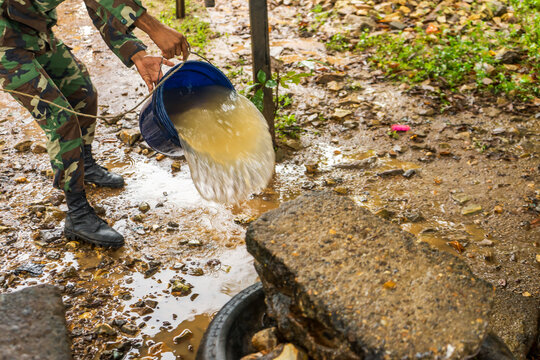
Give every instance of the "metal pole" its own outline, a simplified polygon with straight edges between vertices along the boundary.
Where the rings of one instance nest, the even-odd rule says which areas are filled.
[[[254,83],[258,83],[257,75],[260,70],[265,71],[267,80],[271,78],[271,63],[269,45],[269,30],[267,0],[249,0],[250,19],[251,29],[251,39],[253,66],[253,75]],[[275,144],[274,114],[275,112],[275,105],[273,99],[273,94],[272,89],[264,88],[263,113],[267,121],[272,138]]]
[[[179,18],[185,18],[185,0],[176,0],[176,17]]]

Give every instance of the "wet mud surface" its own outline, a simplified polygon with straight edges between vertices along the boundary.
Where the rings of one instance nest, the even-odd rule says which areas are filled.
[[[122,353],[129,358],[166,359],[194,359],[200,338],[215,312],[234,294],[256,281],[256,274],[244,244],[245,224],[279,204],[311,190],[330,188],[381,216],[395,222],[424,241],[465,260],[476,275],[494,285],[527,297],[540,298],[540,204],[539,163],[540,123],[534,113],[507,112],[493,104],[453,114],[436,114],[427,100],[374,78],[360,55],[328,53],[320,38],[301,38],[296,31],[297,6],[271,6],[272,53],[282,71],[298,67],[298,61],[314,59],[330,64],[316,67],[314,75],[292,89],[294,103],[290,109],[305,130],[298,139],[280,139],[275,178],[264,192],[236,206],[217,205],[201,199],[191,181],[186,160],[161,159],[141,141],[128,146],[118,138],[119,131],[136,135],[137,119],[134,113],[114,124],[101,121],[96,132],[96,159],[126,178],[126,188],[119,190],[89,188],[88,195],[100,214],[126,236],[126,247],[114,251],[68,241],[62,236],[64,204],[60,192],[52,188],[47,154],[38,151],[45,138],[28,114],[6,95],[0,93],[0,291],[9,292],[35,284],[50,283],[61,287],[68,310],[68,327],[72,337],[72,348],[75,359],[118,358]],[[105,46],[86,15],[83,4],[70,0],[59,7],[58,35],[88,67],[100,95],[100,112],[114,114],[132,106],[147,93],[135,69],[126,69]],[[208,14],[213,27],[223,35],[214,40],[208,52],[216,66],[245,74],[230,77],[240,90],[251,77],[247,1],[219,2]],[[387,133],[393,123],[406,123],[413,129],[394,138]],[[24,140],[31,140],[31,148],[18,151],[14,147]]]

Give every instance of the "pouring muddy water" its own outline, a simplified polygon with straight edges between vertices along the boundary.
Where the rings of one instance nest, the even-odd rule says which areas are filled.
[[[272,142],[266,121],[257,108],[246,98],[236,92],[232,84],[220,70],[205,62],[195,61],[188,61],[163,84],[143,108],[140,117],[141,134],[147,143],[155,150],[171,157],[185,155],[195,187],[204,199],[223,203],[234,203],[248,198],[250,194],[258,192],[266,186],[273,174],[275,158]]]

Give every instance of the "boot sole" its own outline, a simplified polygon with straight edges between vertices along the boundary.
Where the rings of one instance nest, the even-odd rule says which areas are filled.
[[[93,240],[74,233],[68,230],[64,229],[64,234],[67,239],[73,241],[81,240],[92,244],[105,247],[118,248],[122,247],[125,243],[123,241],[122,244],[114,243],[109,243],[102,241]]]
[[[125,185],[125,183],[119,184],[101,184],[85,180],[85,184],[90,184],[95,185],[99,187],[120,188],[123,188]]]

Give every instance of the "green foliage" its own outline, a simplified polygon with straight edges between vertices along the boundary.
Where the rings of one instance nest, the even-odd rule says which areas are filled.
[[[292,70],[282,75],[278,73],[274,73],[270,79],[264,71],[260,70],[257,74],[257,83],[250,83],[241,93],[248,97],[261,112],[263,111],[263,101],[264,95],[263,88],[275,89],[274,99],[275,105],[275,127],[276,131],[279,136],[287,136],[297,138],[301,130],[296,121],[295,115],[291,114],[285,115],[282,110],[290,106],[293,101],[292,95],[290,92],[279,94],[279,88],[289,89],[291,84],[299,84],[302,78],[312,75],[311,73],[299,72]]]
[[[326,44],[327,49],[342,52],[349,50],[351,46],[350,42],[346,34],[339,33],[334,35],[330,38]]]
[[[211,29],[209,23],[201,19],[197,14],[200,14],[204,9],[195,1],[186,0],[186,17],[183,19],[176,19],[176,0],[166,0],[163,2],[166,6],[165,10],[161,11],[158,17],[161,22],[179,31],[185,35],[192,48],[196,49],[200,52],[205,52],[205,48],[209,41],[215,34]]]
[[[300,133],[304,130],[298,125],[295,114],[291,114],[285,115],[279,114],[275,119],[275,128],[276,132],[279,136],[283,137],[287,136],[293,138],[299,138]]]
[[[536,80],[540,73],[540,0],[509,0],[514,7],[518,23],[508,25],[508,29],[492,28],[487,21],[478,20],[469,22],[458,31],[454,29],[442,26],[439,32],[430,35],[420,28],[415,29],[414,36],[404,36],[405,33],[387,33],[372,35],[366,32],[357,40],[356,51],[370,51],[369,61],[391,78],[412,84],[430,80],[444,90],[457,91],[464,85],[476,84],[471,88],[498,94],[504,94],[524,100],[533,96],[540,97],[540,88]],[[526,57],[518,66],[509,66],[498,59],[497,54],[506,50],[522,51]],[[337,50],[344,41],[336,40],[332,46]]]

